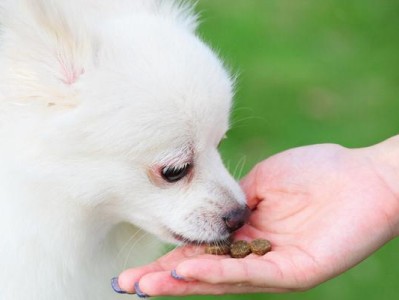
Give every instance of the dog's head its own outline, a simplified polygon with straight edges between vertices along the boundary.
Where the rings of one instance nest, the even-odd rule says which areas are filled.
[[[32,7],[24,1],[17,1],[22,20],[7,20],[3,40],[8,59],[3,61],[3,66],[8,69],[2,89],[9,99],[32,107],[38,117],[35,121],[40,130],[39,134],[41,157],[48,155],[58,167],[52,169],[54,177],[58,171],[70,187],[69,192],[78,203],[104,214],[104,219],[111,222],[128,221],[166,240],[176,242],[207,242],[225,239],[245,222],[248,214],[244,196],[237,183],[224,167],[217,148],[227,131],[232,98],[232,80],[215,54],[194,35],[194,17],[186,7],[177,7],[170,2],[142,1],[147,4],[132,4],[131,8],[108,14],[104,9],[81,8],[84,12],[94,15],[85,19],[76,6],[46,6],[44,1],[38,1]],[[30,24],[25,29],[17,22]]]

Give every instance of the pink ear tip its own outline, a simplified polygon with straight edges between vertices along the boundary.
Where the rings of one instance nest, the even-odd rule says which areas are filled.
[[[59,54],[58,56],[58,60],[60,64],[61,68],[61,78],[64,83],[70,85],[76,82],[80,76],[81,75],[85,73],[85,69],[82,67],[78,69],[76,69],[74,65],[69,63],[65,62],[65,58],[63,55]]]

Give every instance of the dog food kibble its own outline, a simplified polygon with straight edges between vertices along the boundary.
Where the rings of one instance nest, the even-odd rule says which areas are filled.
[[[251,252],[258,255],[263,255],[271,250],[271,244],[268,240],[262,239],[254,239],[249,245],[251,249]]]
[[[251,249],[247,241],[239,240],[234,242],[233,242],[230,247],[230,253],[231,257],[236,258],[243,258],[251,253]]]
[[[228,244],[209,244],[211,245],[207,245],[205,249],[205,253],[209,254],[218,255],[226,255],[230,253],[230,245]]]
[[[236,241],[231,244],[210,244],[205,247],[205,253],[209,254],[218,255],[225,255],[229,254],[233,258],[243,258],[252,253],[259,255],[263,255],[271,250],[271,244],[268,240],[262,239],[256,239],[249,243],[247,241],[241,240]]]

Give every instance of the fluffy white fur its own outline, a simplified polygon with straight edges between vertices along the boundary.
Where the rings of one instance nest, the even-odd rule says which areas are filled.
[[[171,243],[224,240],[229,235],[222,217],[244,206],[244,197],[237,184],[224,168],[216,147],[227,131],[232,94],[232,81],[215,54],[195,35],[196,19],[191,7],[174,1],[138,0],[99,1],[95,0],[0,0],[0,239],[0,299],[18,300],[75,299],[120,299],[110,288],[110,278],[124,269],[127,256],[138,265],[151,258],[158,249],[138,227]],[[163,167],[179,168],[186,163],[192,166],[189,174],[177,182],[169,184],[161,177]]]

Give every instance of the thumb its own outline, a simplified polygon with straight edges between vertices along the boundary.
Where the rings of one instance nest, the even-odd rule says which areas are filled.
[[[259,177],[261,167],[259,162],[240,182],[241,187],[246,195],[247,203],[250,209],[254,209],[262,199],[258,194],[258,184],[259,180],[258,175]]]

